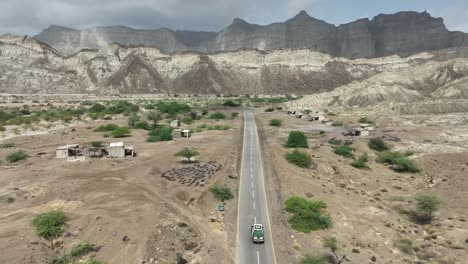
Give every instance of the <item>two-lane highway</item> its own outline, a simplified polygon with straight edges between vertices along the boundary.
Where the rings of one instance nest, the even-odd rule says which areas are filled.
[[[261,152],[255,120],[251,110],[244,110],[244,128],[243,153],[239,192],[237,240],[237,264],[272,264],[276,263],[273,243],[271,233],[269,216],[265,190],[261,156]],[[265,237],[264,235],[265,243],[261,244],[254,244],[251,239],[250,226],[255,223],[264,225]]]

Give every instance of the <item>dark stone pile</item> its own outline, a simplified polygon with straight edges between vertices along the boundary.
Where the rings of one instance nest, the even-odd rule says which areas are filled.
[[[191,186],[199,186],[201,187],[205,185],[209,179],[211,179],[213,174],[221,169],[222,165],[215,163],[208,163],[206,164],[193,164],[180,168],[174,168],[162,173],[161,177],[170,181],[180,183],[184,185]]]

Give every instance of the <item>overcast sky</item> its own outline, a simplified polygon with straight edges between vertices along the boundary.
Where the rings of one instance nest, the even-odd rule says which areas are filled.
[[[219,31],[230,24],[235,17],[241,18],[251,23],[262,24],[284,21],[297,14],[301,10],[305,10],[312,16],[337,25],[365,17],[371,18],[380,13],[393,13],[404,10],[422,11],[426,10],[434,16],[444,18],[447,26],[451,30],[459,30],[468,32],[468,0],[320,0],[0,0],[0,34],[6,33],[35,35],[45,28],[52,24],[76,28],[82,28],[111,25],[123,25],[138,28],[156,28],[165,27],[176,29]]]

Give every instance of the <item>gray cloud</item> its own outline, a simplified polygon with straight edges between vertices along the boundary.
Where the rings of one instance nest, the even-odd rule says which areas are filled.
[[[312,15],[324,19],[328,22],[338,24],[345,22],[343,18],[335,17],[333,10],[340,7],[339,1],[333,0],[0,0],[0,34],[4,33],[25,34],[33,35],[52,24],[77,28],[111,25],[123,25],[138,28],[154,28],[167,27],[173,29],[201,30],[218,31],[230,24],[235,17],[242,18],[252,23],[265,24],[281,21],[291,18],[301,10],[306,10]],[[461,9],[457,7],[441,10],[433,7],[434,14],[445,18],[450,29],[464,30],[468,32],[468,9]],[[364,7],[360,13],[352,14],[355,19],[362,18],[367,11]],[[425,5],[423,0],[420,5]],[[368,1],[362,0],[362,4]]]

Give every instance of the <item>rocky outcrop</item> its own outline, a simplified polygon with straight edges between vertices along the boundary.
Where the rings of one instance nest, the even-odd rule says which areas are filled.
[[[301,11],[297,16],[282,23],[275,23],[264,26],[252,24],[238,18],[234,19],[233,23],[218,33],[213,32],[173,31],[166,28],[155,30],[138,30],[122,26],[104,27],[99,27],[91,29],[78,30],[56,26],[52,26],[34,37],[40,41],[50,45],[65,54],[70,54],[82,49],[100,49],[114,42],[125,45],[142,45],[152,47],[156,47],[164,53],[187,51],[196,51],[209,53],[242,49],[272,50],[286,48],[294,49],[307,48],[327,53],[333,56],[352,58],[372,58],[392,55],[409,56],[419,52],[440,50],[455,47],[461,47],[468,46],[468,34],[460,32],[451,32],[447,30],[441,18],[435,18],[426,12],[404,12],[388,15],[378,15],[371,20],[367,19],[362,19],[336,27],[323,21],[310,17],[305,11]]]

